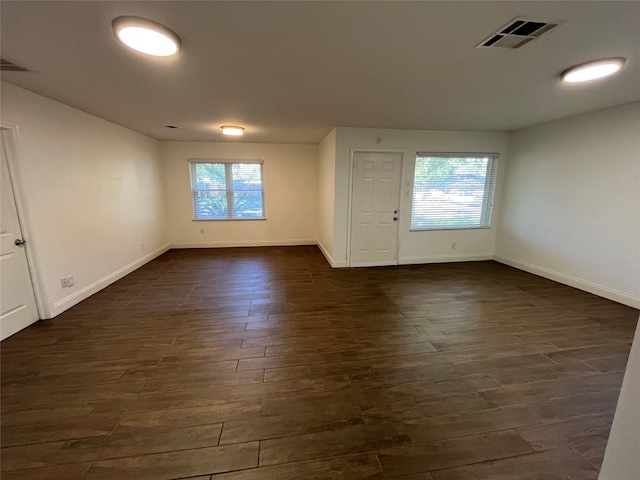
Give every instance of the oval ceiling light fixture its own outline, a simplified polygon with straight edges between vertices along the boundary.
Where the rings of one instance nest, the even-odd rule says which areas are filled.
[[[181,41],[179,36],[167,27],[151,20],[140,17],[130,16],[120,16],[113,20],[112,25],[114,33],[117,39],[128,47],[145,54],[155,56],[171,56],[180,52],[181,46]]]
[[[601,78],[611,75],[619,71],[624,66],[625,62],[624,58],[619,57],[617,58],[612,58],[596,60],[572,67],[566,70],[562,74],[562,81],[569,83],[573,83],[584,82]]]
[[[244,128],[242,127],[225,125],[220,127],[224,135],[235,136],[242,136],[244,133]]]

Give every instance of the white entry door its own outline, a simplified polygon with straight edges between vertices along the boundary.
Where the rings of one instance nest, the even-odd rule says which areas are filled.
[[[12,182],[6,156],[4,132],[2,138],[0,151],[1,163],[0,175],[1,179],[0,244],[0,340],[3,340],[38,320],[38,315],[35,298],[25,251],[22,232],[20,227]]]
[[[351,214],[350,267],[397,265],[398,227],[402,153],[388,152],[355,152],[353,158],[352,210]]]

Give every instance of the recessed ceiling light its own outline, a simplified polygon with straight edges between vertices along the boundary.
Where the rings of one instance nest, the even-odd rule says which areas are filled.
[[[625,62],[625,58],[611,58],[593,61],[572,67],[566,70],[562,73],[562,79],[564,82],[571,83],[583,82],[605,77],[614,74],[622,68]]]
[[[153,21],[141,17],[127,16],[121,16],[113,20],[112,25],[115,35],[122,43],[131,48],[142,53],[155,56],[170,56],[179,53],[181,46],[181,40],[177,34],[165,26]]]
[[[233,136],[242,136],[244,132],[244,128],[243,127],[235,126],[222,126],[221,128],[223,134]]]

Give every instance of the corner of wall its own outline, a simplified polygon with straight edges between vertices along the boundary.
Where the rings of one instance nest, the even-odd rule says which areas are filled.
[[[640,128],[640,101],[628,104],[509,132],[509,157],[506,169],[495,243],[496,261],[640,309],[640,278],[638,271],[640,252],[637,247],[640,240],[640,220],[634,207],[640,200],[640,145],[637,134]]]
[[[346,262],[336,262],[328,251],[326,247],[321,243],[323,242],[318,241],[317,244],[321,252],[329,264],[332,268],[342,268],[347,267],[347,266]]]
[[[53,318],[115,282],[171,249],[168,243],[152,252],[105,276],[64,298],[56,302],[48,308],[48,316],[44,318]]]
[[[592,282],[573,276],[532,264],[499,254],[495,254],[494,260],[500,263],[555,281],[599,296],[640,310],[640,297],[630,295],[597,283]]]

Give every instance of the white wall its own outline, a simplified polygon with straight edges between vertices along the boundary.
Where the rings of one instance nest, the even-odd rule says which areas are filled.
[[[35,250],[45,318],[55,316],[166,250],[165,220],[157,141],[57,102],[2,82],[1,101],[3,122],[18,127],[18,162],[31,235],[30,241]],[[74,275],[75,286],[63,290],[59,280],[66,275]]]
[[[334,267],[333,252],[334,218],[336,151],[336,129],[334,128],[323,140],[319,146],[318,173],[318,245],[330,264]]]
[[[412,186],[416,152],[496,152],[500,154],[493,218],[494,226],[500,213],[500,198],[503,172],[507,157],[507,135],[503,133],[395,130],[337,127],[335,181],[334,242],[333,255],[336,266],[347,266],[348,239],[349,195],[351,169],[350,162],[351,151],[360,149],[400,151],[404,153],[399,228],[399,263],[417,263],[493,259],[496,228],[410,232]],[[457,249],[450,248],[455,241]],[[377,143],[378,136],[382,139],[382,143]]]
[[[512,134],[509,147],[510,155],[506,176],[496,251],[497,260],[548,278],[639,308],[640,304],[640,102],[629,105],[522,130]]]
[[[317,244],[318,145],[257,144],[228,142],[223,143],[207,142],[161,142],[161,155],[163,159],[163,173],[167,208],[168,234],[173,247],[206,247]],[[263,170],[266,220],[194,221],[188,158],[219,159],[259,159],[264,161]]]
[[[617,406],[600,473],[599,480],[635,480],[640,478],[640,417],[640,318],[631,349]]]

